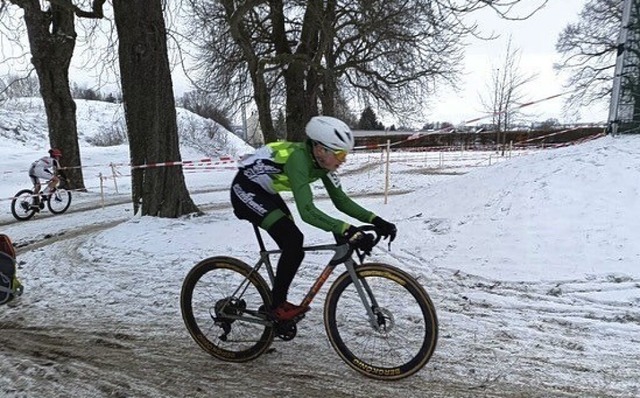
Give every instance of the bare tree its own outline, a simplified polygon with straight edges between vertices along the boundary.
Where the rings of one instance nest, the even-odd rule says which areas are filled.
[[[167,49],[167,34],[163,17],[162,0],[139,1],[113,0],[116,26],[119,40],[119,61],[124,104],[132,165],[143,166],[155,163],[181,161],[176,116],[175,102],[172,89],[172,82]],[[164,217],[176,217],[198,211],[187,190],[181,165],[165,167],[133,168],[132,179],[132,197],[136,214],[141,208],[141,214]]]
[[[50,145],[63,149],[63,165],[70,168],[66,173],[70,188],[84,189],[84,185],[78,139],[76,117],[76,106],[69,89],[69,67],[76,43],[75,17],[90,18],[103,18],[102,6],[106,0],[94,0],[91,11],[84,11],[72,4],[71,0],[50,0],[47,7],[43,9],[39,0],[8,0],[23,10],[23,18],[26,26],[32,63],[37,74],[47,117]],[[0,0],[0,12],[7,12],[7,0]]]
[[[559,36],[556,45],[556,49],[562,56],[561,61],[555,65],[555,69],[571,73],[566,86],[574,91],[568,99],[568,104],[581,105],[588,105],[595,101],[609,100],[611,94],[614,68],[617,54],[622,50],[617,43],[622,17],[622,10],[623,0],[589,0],[580,13],[579,21],[567,25]],[[640,51],[640,2],[632,1],[631,21],[628,27],[629,31],[630,42],[636,42],[623,50],[630,51],[629,61],[635,60],[635,73],[627,73],[625,85],[633,85],[635,78],[636,89],[631,91],[640,92],[640,88],[638,84]]]
[[[39,96],[39,84],[37,78],[34,76],[29,76],[21,77],[10,73],[4,80],[4,82],[0,81],[0,99],[10,98],[33,97]]]
[[[167,52],[167,35],[163,18],[163,4],[158,0],[149,4],[145,2],[118,2],[121,12],[115,19],[120,22],[120,62],[123,86],[127,86],[128,94],[123,94],[132,161],[136,165],[144,165],[161,161],[180,161],[176,117]],[[44,9],[38,0],[0,0],[0,18],[10,10],[9,4],[14,4],[22,8],[29,39],[31,59],[37,73],[48,119],[51,145],[62,148],[65,155],[63,166],[75,166],[66,174],[71,177],[72,188],[83,187],[75,113],[75,103],[72,98],[68,79],[70,62],[76,42],[75,17],[98,19],[104,16],[102,8],[106,0],[92,0],[91,11],[83,11],[69,0],[50,0]],[[133,199],[136,212],[142,206],[142,214],[174,217],[198,210],[188,195],[180,166],[161,169],[136,169],[133,174]],[[97,70],[111,68],[113,57],[91,57],[105,62]],[[9,40],[18,44],[21,37],[15,33]],[[96,25],[90,25],[90,33],[96,33]],[[107,37],[112,38],[113,31],[107,31]]]
[[[274,140],[271,105],[273,99],[280,96],[285,97],[288,139],[301,139],[304,135],[304,123],[317,113],[334,114],[336,98],[360,98],[365,104],[374,102],[394,114],[418,108],[432,92],[437,81],[445,81],[455,85],[459,62],[462,55],[461,41],[467,34],[475,34],[477,26],[464,24],[461,17],[482,8],[491,8],[506,18],[520,0],[479,1],[475,0],[377,0],[358,2],[332,0],[288,1],[283,0],[202,2],[190,0],[194,18],[192,28],[202,40],[200,46],[203,56],[200,66],[208,80],[208,87],[217,92],[241,98],[248,76],[266,141]],[[541,7],[547,0],[539,0]]]
[[[512,47],[511,37],[509,38],[504,59],[500,66],[493,69],[491,82],[485,95],[481,97],[481,101],[487,111],[492,114],[492,123],[496,129],[496,144],[502,146],[502,153],[504,154],[506,143],[506,132],[512,127],[513,123],[523,116],[521,106],[525,99],[524,86],[533,81],[537,75],[533,74],[524,74],[519,67],[520,57],[520,51]]]
[[[227,115],[229,111],[226,107],[224,101],[220,101],[219,99],[199,90],[195,90],[183,94],[183,95],[178,101],[179,105],[188,110],[200,116],[213,120],[231,132],[232,129],[232,124]]]

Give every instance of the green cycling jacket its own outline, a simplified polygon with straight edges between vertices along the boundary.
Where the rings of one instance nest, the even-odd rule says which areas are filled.
[[[330,172],[318,166],[312,153],[312,142],[308,140],[304,142],[293,142],[281,141],[268,144],[260,148],[253,154],[239,161],[239,170],[252,181],[258,184],[268,192],[275,194],[285,191],[291,191],[302,220],[325,231],[341,234],[349,227],[348,223],[329,216],[314,205],[312,192],[310,184],[316,180],[321,179],[334,206],[340,211],[364,223],[370,223],[375,214],[363,208],[348,197],[343,191],[338,177],[335,172]]]

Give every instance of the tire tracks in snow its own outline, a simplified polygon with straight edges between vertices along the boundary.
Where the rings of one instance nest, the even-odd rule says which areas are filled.
[[[412,378],[395,383],[376,382],[354,374],[335,356],[330,359],[313,357],[310,353],[331,349],[322,336],[307,337],[303,328],[295,344],[275,343],[276,350],[250,363],[234,364],[217,361],[196,348],[179,320],[171,324],[155,321],[152,315],[144,325],[128,323],[126,319],[93,319],[90,325],[74,324],[74,314],[64,314],[56,321],[54,313],[43,319],[20,319],[20,306],[7,310],[14,315],[12,322],[3,322],[0,340],[4,357],[20,366],[2,377],[10,380],[5,389],[6,395],[67,396],[78,394],[85,396],[188,397],[208,397],[214,390],[219,396],[254,397],[272,396],[347,397],[384,397],[395,396],[418,397],[540,397],[625,396],[618,386],[628,374],[608,375],[610,385],[593,383],[593,379],[601,380],[604,369],[589,369],[580,365],[580,355],[590,355],[589,349],[563,336],[587,333],[605,326],[586,306],[593,300],[585,297],[595,290],[590,285],[607,281],[564,281],[557,287],[558,282],[522,283],[496,281],[437,267],[438,257],[424,259],[403,251],[390,253],[398,265],[420,277],[435,303],[441,325],[439,346],[427,367]],[[70,262],[85,262],[77,248],[93,235],[127,221],[130,217],[88,226],[37,241],[24,242],[18,252],[23,253],[66,241]],[[635,369],[640,367],[632,349],[628,353],[600,351],[603,362],[618,360]],[[199,205],[205,211],[230,209],[228,202]],[[595,315],[605,314],[616,306],[601,301]],[[441,220],[430,227],[445,233],[446,222]],[[631,285],[638,281],[609,282]],[[364,193],[357,196],[382,196],[375,193]]]

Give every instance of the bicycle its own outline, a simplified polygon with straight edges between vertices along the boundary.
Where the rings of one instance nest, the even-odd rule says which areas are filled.
[[[426,365],[435,350],[438,334],[438,323],[434,305],[424,288],[409,274],[393,266],[381,263],[364,264],[365,254],[346,243],[305,246],[305,252],[333,251],[334,255],[309,290],[300,305],[308,306],[337,266],[344,263],[346,269],[331,285],[324,304],[323,321],[330,343],[342,360],[360,374],[379,380],[397,380],[413,375]],[[218,359],[231,362],[246,362],[257,358],[268,350],[275,337],[288,341],[296,336],[298,323],[305,314],[291,321],[279,322],[269,315],[272,291],[261,273],[266,273],[272,287],[275,274],[270,257],[282,251],[266,249],[258,228],[253,225],[260,249],[260,258],[253,267],[234,257],[218,256],[202,260],[191,269],[183,282],[180,298],[182,317],[191,336],[203,350]],[[379,243],[381,236],[374,226],[364,226],[361,230],[375,233],[374,246]],[[358,255],[359,263],[354,260],[354,253]]]
[[[41,210],[43,210],[46,205],[50,212],[54,214],[62,214],[70,207],[72,195],[70,191],[64,188],[66,183],[60,175],[60,182],[53,192],[44,192],[48,189],[43,187],[42,191],[36,195],[32,189],[24,189],[19,191],[15,194],[11,203],[11,210],[13,215],[17,220],[22,221],[28,220]],[[38,205],[34,200],[37,195],[39,198]],[[42,184],[46,188],[48,181]]]

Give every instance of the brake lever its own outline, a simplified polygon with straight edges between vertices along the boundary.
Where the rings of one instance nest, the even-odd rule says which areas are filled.
[[[360,264],[363,264],[366,257],[371,255],[371,252],[366,252],[358,248],[357,248],[353,251],[355,251],[359,260]]]

